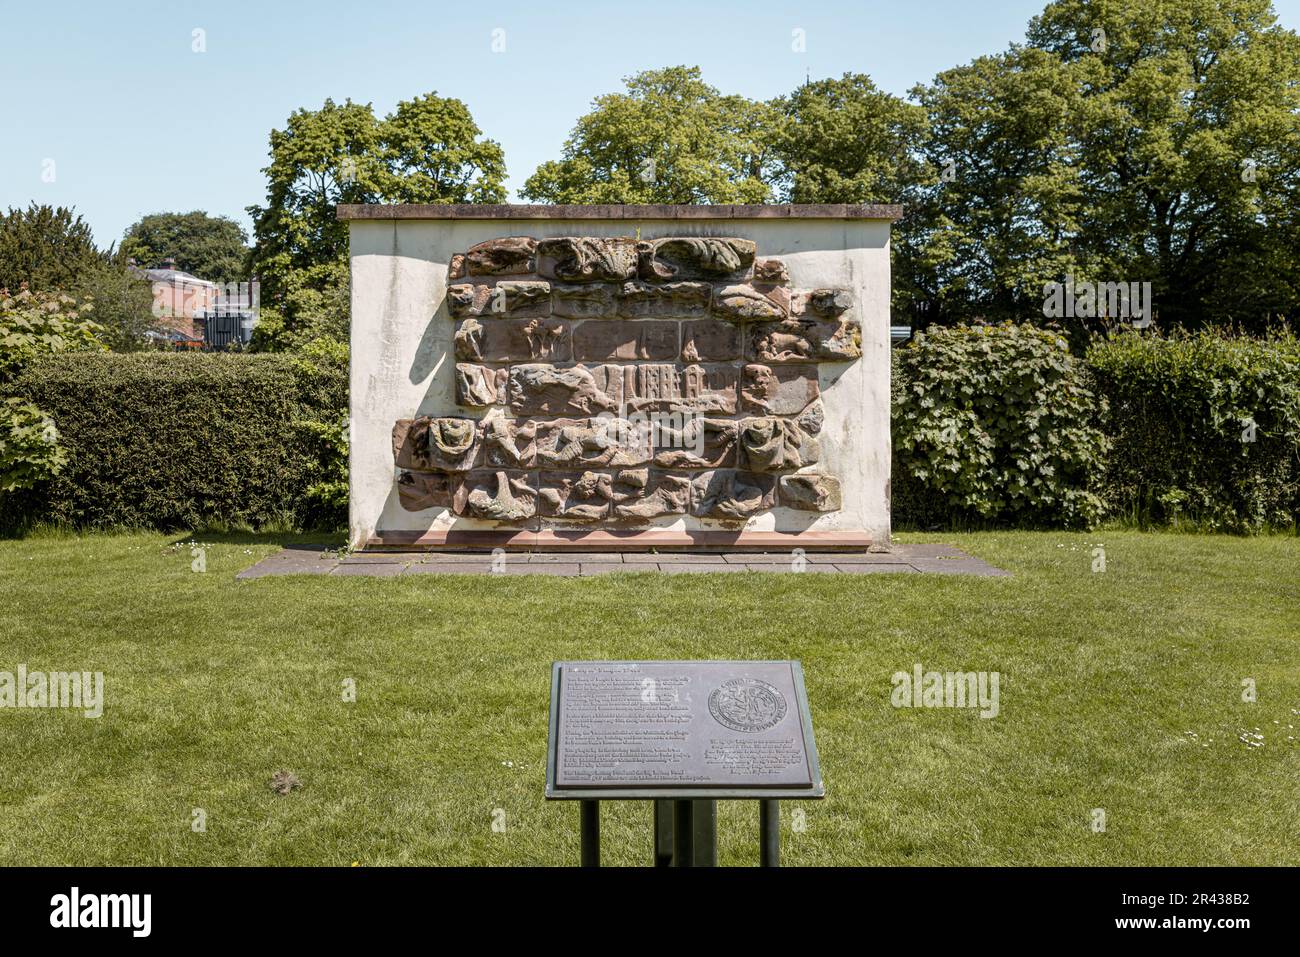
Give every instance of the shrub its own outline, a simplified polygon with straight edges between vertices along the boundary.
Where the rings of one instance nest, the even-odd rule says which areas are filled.
[[[0,493],[9,493],[30,488],[57,475],[66,462],[66,455],[58,442],[58,432],[52,420],[37,406],[18,398],[7,398],[0,402]]]
[[[972,523],[1087,527],[1099,519],[1103,507],[1095,489],[1102,472],[1106,441],[1096,424],[1097,403],[1081,360],[1071,356],[1065,339],[1057,333],[1027,325],[1005,324],[994,326],[960,326],[921,333],[895,353],[896,373],[892,419],[894,459],[893,499],[900,524]]]
[[[1232,531],[1247,531],[1294,524],[1300,516],[1300,344],[1290,333],[1261,340],[1205,332],[1162,340],[1128,332],[1097,343],[1087,353],[1098,390],[1110,400],[1107,429],[1115,440],[1105,479],[1105,494],[1110,512],[1143,523],[1189,520],[1201,526]]]
[[[92,527],[130,526],[172,529],[215,525],[259,527],[289,523],[299,526],[338,525],[339,509],[308,497],[307,488],[319,480],[320,463],[300,423],[313,420],[333,421],[346,406],[346,373],[330,364],[286,356],[144,353],[51,356],[35,360],[3,391],[32,399],[54,419],[67,452],[67,465],[51,482],[4,506],[6,525],[42,520]]]
[[[13,294],[0,289],[0,381],[13,377],[28,362],[40,355],[70,351],[105,348],[98,338],[103,329],[85,315],[93,308],[90,302],[79,303],[71,297],[61,294],[34,293],[24,288]]]

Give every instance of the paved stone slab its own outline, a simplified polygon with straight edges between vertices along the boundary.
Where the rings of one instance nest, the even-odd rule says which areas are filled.
[[[456,574],[491,574],[491,563],[486,560],[476,562],[430,562],[414,564],[407,567],[404,574],[409,575]]]
[[[901,563],[885,563],[871,564],[848,563],[832,565],[836,570],[842,573],[855,574],[888,573],[907,573],[914,574],[918,571],[909,564]]]
[[[498,571],[493,572],[493,556],[488,553],[418,552],[358,552],[341,558],[316,546],[293,545],[236,574],[238,579],[301,574],[391,577],[406,574],[536,574],[560,577],[585,577],[619,571],[632,572],[700,573],[749,571],[768,573],[921,573],[986,577],[1006,577],[1010,574],[949,545],[935,544],[895,545],[890,552],[805,552],[804,572],[795,572],[791,552],[746,553],[664,552],[659,553],[575,552],[508,552]]]
[[[580,574],[585,577],[592,575],[634,571],[648,572],[656,570],[646,565],[635,565],[631,566],[621,563],[583,562],[580,565]]]
[[[721,563],[699,563],[701,564],[661,562],[657,566],[659,571],[670,573],[699,573],[722,572],[744,572],[750,570],[744,566]]]
[[[401,575],[406,568],[406,564],[380,563],[356,563],[352,564],[338,564],[332,574],[340,576],[395,577]]]
[[[339,560],[340,564],[346,565],[359,564],[405,564],[421,560],[424,556],[420,554],[394,552],[363,552],[349,554]]]
[[[682,564],[701,563],[718,564],[725,563],[724,556],[719,554],[679,553],[663,552],[665,553],[625,553],[622,560],[627,564],[646,564],[671,563]]]
[[[525,557],[529,563],[586,563],[623,564],[623,556],[618,553],[561,553],[530,553]]]

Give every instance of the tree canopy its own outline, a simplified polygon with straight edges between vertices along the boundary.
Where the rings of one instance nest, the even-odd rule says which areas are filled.
[[[347,225],[336,220],[335,205],[354,203],[456,203],[504,201],[505,155],[497,142],[483,137],[464,103],[432,93],[399,103],[391,114],[378,119],[371,105],[327,100],[319,110],[300,109],[290,116],[284,129],[271,131],[266,205],[247,208],[254,221],[255,247],[249,264],[260,280],[264,319],[292,332],[304,310],[303,300],[336,300],[340,266],[346,278]]]
[[[95,245],[90,227],[71,209],[33,203],[26,210],[10,208],[6,214],[0,214],[0,288],[16,292],[24,282],[33,290],[54,291],[71,289],[83,271],[97,263],[100,255]]]
[[[703,81],[699,67],[678,66],[638,73],[625,79],[626,92],[597,96],[591,112],[580,118],[564,145],[562,159],[543,163],[524,184],[521,197],[543,203],[760,203],[772,201],[775,153],[771,132],[777,116],[772,106],[741,97],[724,95]]]
[[[245,268],[249,251],[245,232],[237,222],[225,216],[211,216],[200,209],[186,213],[156,213],[145,216],[127,230],[120,247],[123,253],[145,267],[157,267],[167,259],[174,259],[181,270],[210,281],[225,283],[247,279]]]

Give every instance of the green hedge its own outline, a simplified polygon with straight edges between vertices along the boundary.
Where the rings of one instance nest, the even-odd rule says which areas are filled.
[[[307,494],[332,467],[322,456],[312,422],[335,421],[346,407],[347,381],[344,367],[279,355],[141,353],[137,354],[72,354],[36,359],[3,388],[3,394],[31,400],[53,418],[68,462],[58,476],[34,491],[9,495],[0,501],[0,522],[10,530],[36,520],[87,527],[139,526],[172,529],[209,527],[336,526],[344,519],[337,504]]]
[[[1300,516],[1300,347],[1290,334],[1265,340],[1206,334],[1160,339],[1129,333],[1095,343],[1086,356],[1099,390],[1109,401],[1106,429],[1114,436],[1114,448],[1108,459],[1103,491],[1110,514],[1144,524],[1190,521],[1199,526],[1235,532],[1294,525]]]
[[[1261,340],[1210,333],[1164,339],[1129,331],[1094,343],[1084,359],[1069,356],[1056,332],[1011,324],[934,330],[894,352],[893,519],[897,527],[1090,525],[1102,519],[1141,524],[1191,523],[1199,528],[1243,532],[1295,526],[1300,516],[1300,345],[1290,334]]]
[[[893,459],[892,497],[899,522],[926,525],[954,522],[1082,527],[1096,523],[1103,509],[1095,490],[1107,444],[1096,423],[1097,400],[1090,390],[1086,371],[1060,334],[1029,325],[1006,325],[941,328],[920,334],[895,353],[892,413]]]

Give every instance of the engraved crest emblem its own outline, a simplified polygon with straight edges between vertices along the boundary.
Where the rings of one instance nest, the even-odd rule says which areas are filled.
[[[787,712],[787,705],[784,695],[776,688],[766,682],[751,678],[734,678],[725,682],[711,693],[709,699],[709,711],[720,724],[734,731],[747,732],[760,732],[772,728],[784,718]]]

